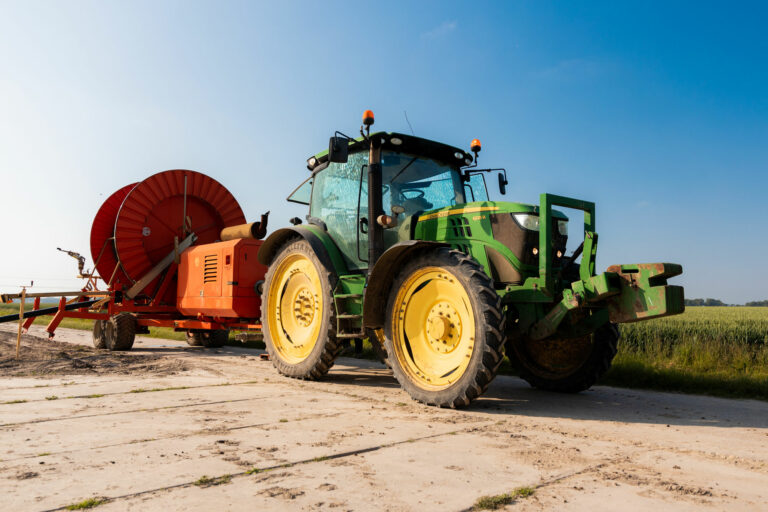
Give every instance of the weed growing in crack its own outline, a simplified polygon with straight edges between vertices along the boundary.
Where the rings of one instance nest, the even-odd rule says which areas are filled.
[[[496,510],[507,505],[514,503],[517,499],[529,497],[534,494],[534,489],[530,487],[520,487],[511,492],[493,496],[485,496],[478,499],[471,510],[477,511],[482,510]]]
[[[90,498],[77,503],[66,506],[66,510],[80,510],[93,508],[109,501],[108,499],[104,498]]]

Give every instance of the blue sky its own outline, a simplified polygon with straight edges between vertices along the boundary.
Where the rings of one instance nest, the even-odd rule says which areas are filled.
[[[92,217],[106,196],[124,185],[165,169],[188,168],[210,174],[232,191],[250,220],[271,209],[273,229],[306,212],[282,199],[307,176],[305,158],[325,147],[333,130],[356,132],[364,108],[375,110],[378,129],[407,132],[405,110],[417,135],[464,147],[476,136],[483,141],[482,164],[507,167],[510,179],[507,201],[537,202],[541,191],[573,196],[597,202],[598,269],[617,263],[672,261],[684,264],[687,297],[715,297],[731,303],[768,298],[768,279],[764,270],[768,248],[768,63],[767,8],[762,3],[608,2],[380,2],[10,2],[0,0],[0,204],[6,216],[1,229],[0,291],[34,278],[37,290],[74,287],[74,261],[55,251],[57,245],[87,253]]]

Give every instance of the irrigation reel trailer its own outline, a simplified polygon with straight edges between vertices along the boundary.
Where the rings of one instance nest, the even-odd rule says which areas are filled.
[[[91,229],[90,246],[94,264],[93,272],[83,273],[83,257],[71,251],[64,251],[78,260],[80,276],[88,280],[82,290],[69,292],[4,294],[3,302],[34,297],[33,310],[25,312],[22,328],[26,330],[38,316],[54,315],[46,329],[51,338],[63,318],[94,319],[94,346],[114,350],[130,350],[136,333],[146,333],[150,327],[169,327],[187,332],[191,345],[222,346],[230,329],[260,330],[260,298],[254,286],[263,278],[266,268],[257,262],[256,255],[266,233],[268,212],[257,222],[246,224],[242,210],[231,193],[212,177],[190,170],[170,170],[153,175],[141,182],[125,186],[108,197],[96,214]],[[39,308],[42,297],[61,297],[57,307]],[[0,316],[0,322],[17,320],[19,315]],[[104,291],[98,290],[97,281],[99,277],[107,284]]]

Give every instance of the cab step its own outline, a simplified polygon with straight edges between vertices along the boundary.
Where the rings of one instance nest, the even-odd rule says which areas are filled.
[[[361,298],[364,296],[361,294],[336,294],[338,295],[334,295],[334,298],[348,299],[357,298]]]

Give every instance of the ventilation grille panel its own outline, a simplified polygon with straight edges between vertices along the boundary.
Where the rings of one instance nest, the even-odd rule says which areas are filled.
[[[469,220],[465,217],[461,217],[455,216],[448,218],[450,227],[452,231],[454,238],[471,238],[472,234],[471,229],[469,225]]]
[[[213,283],[217,281],[218,277],[218,254],[209,254],[204,257],[204,270],[203,283]]]

